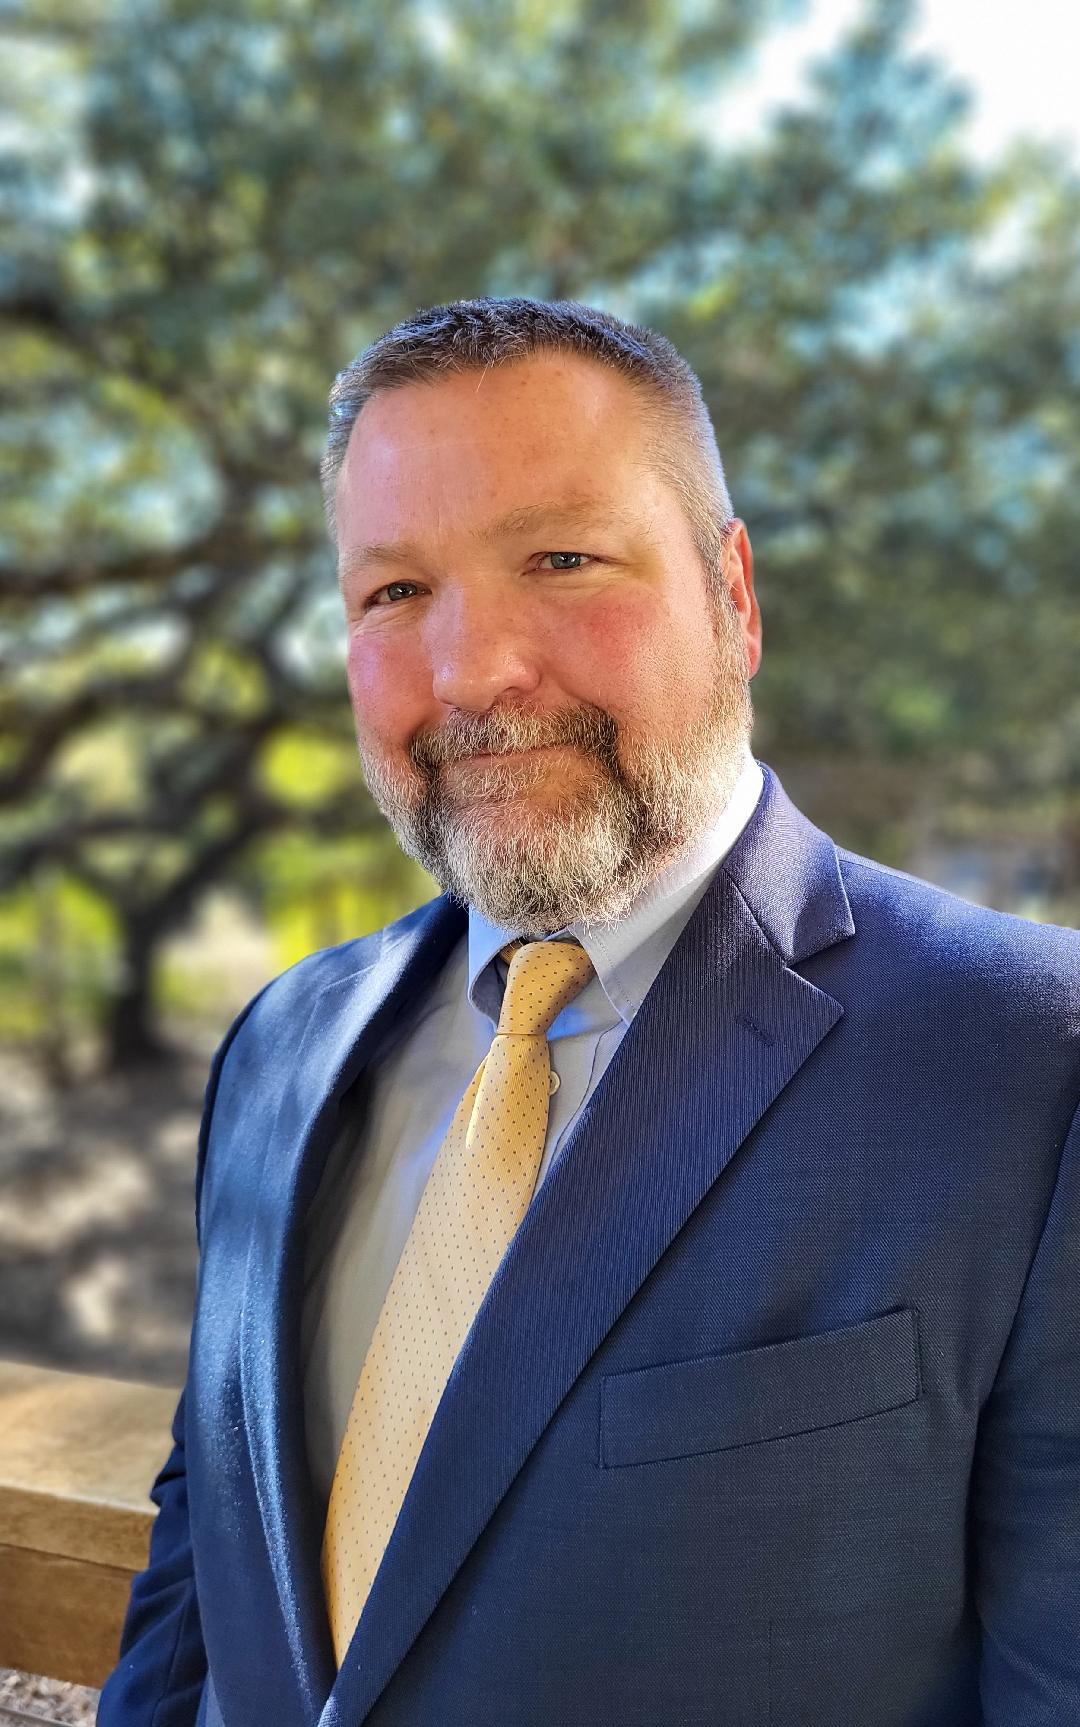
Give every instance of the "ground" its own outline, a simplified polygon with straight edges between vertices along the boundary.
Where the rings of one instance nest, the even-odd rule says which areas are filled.
[[[50,1091],[25,1060],[7,1051],[0,1055],[0,1357],[169,1386],[183,1383],[195,1284],[196,1254],[193,1201],[197,1134],[210,1050],[129,1078],[84,1080],[66,1093]]]

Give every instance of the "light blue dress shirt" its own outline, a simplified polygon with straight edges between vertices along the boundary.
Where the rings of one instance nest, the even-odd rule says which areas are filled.
[[[323,1511],[365,1355],[432,1166],[465,1090],[488,1052],[499,1016],[508,967],[498,951],[520,933],[495,926],[470,907],[467,929],[429,991],[373,1055],[356,1088],[356,1106],[333,1148],[308,1217],[301,1334],[307,1450],[316,1493]],[[742,772],[722,813],[649,884],[624,919],[586,931],[576,924],[553,934],[581,941],[596,972],[554,1022],[548,1034],[553,1083],[546,1139],[535,1190],[541,1185],[717,868],[747,823],[763,788],[762,770],[748,749]]]

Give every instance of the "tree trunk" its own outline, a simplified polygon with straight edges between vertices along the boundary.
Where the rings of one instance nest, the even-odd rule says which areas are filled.
[[[106,1052],[109,1070],[118,1071],[170,1059],[174,1051],[157,1033],[153,1013],[152,988],[156,939],[149,926],[141,922],[129,925],[124,932],[123,958],[118,990],[110,1006],[106,1030]]]
[[[33,888],[36,900],[37,926],[35,988],[42,1010],[38,1052],[41,1069],[50,1088],[57,1091],[67,1090],[73,1081],[70,1060],[70,1031],[67,1012],[68,988],[63,922],[59,912],[55,875],[51,872],[43,872],[35,878]]]

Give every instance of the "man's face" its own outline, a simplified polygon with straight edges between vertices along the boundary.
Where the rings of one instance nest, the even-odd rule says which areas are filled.
[[[649,881],[724,805],[740,769],[752,718],[748,684],[760,661],[760,626],[747,533],[739,522],[724,555],[732,608],[713,606],[679,499],[643,462],[646,423],[631,385],[596,362],[577,356],[548,355],[376,393],[357,417],[336,487],[340,574],[348,627],[348,682],[366,783],[401,845],[455,898],[529,939],[622,917]]]

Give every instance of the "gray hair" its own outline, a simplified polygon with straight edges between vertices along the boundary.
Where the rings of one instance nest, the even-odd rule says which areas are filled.
[[[352,430],[361,409],[375,392],[456,373],[506,365],[542,352],[566,352],[590,358],[626,377],[640,394],[648,411],[647,462],[680,498],[712,597],[731,601],[722,570],[723,550],[734,519],[715,433],[696,372],[663,335],[577,301],[488,296],[436,305],[400,322],[361,352],[335,379],[330,395],[329,433],[320,468],[326,524],[336,548],[335,486]]]

